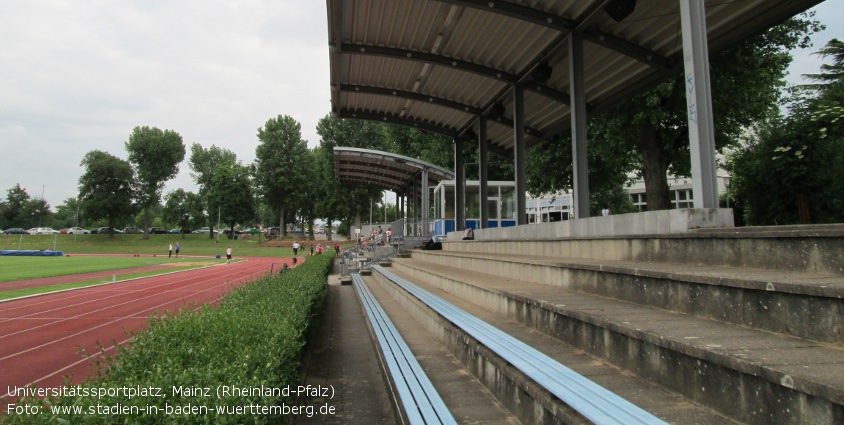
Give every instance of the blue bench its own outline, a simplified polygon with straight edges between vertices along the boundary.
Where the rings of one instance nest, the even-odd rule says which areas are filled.
[[[397,393],[410,424],[458,424],[455,420],[417,361],[410,349],[366,285],[360,275],[356,273],[352,275],[354,286],[358,294],[373,330],[376,336]]]
[[[373,269],[404,289],[518,369],[586,418],[598,424],[665,424],[666,422],[615,394],[531,347],[446,301],[426,291],[380,266]]]

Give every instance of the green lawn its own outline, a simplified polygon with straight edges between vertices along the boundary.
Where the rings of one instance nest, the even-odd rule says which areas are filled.
[[[148,240],[141,239],[141,235],[121,235],[112,238],[106,235],[0,235],[0,250],[58,250],[64,253],[64,257],[28,257],[0,256],[0,282],[19,280],[140,267],[165,263],[195,263],[202,261],[215,262],[218,255],[224,259],[226,247],[232,247],[234,258],[247,256],[270,257],[292,257],[292,250],[288,247],[262,247],[258,237],[231,241],[224,238],[210,240],[207,234],[175,235],[150,235]],[[23,290],[7,291],[0,293],[0,300],[14,297],[103,283],[103,279],[92,281],[76,282]],[[168,244],[181,243],[180,258],[167,259]],[[195,267],[203,267],[202,263],[191,266],[143,273],[144,276]],[[127,256],[105,257],[76,256],[89,253],[102,254],[123,254]],[[118,274],[117,279],[125,279],[142,276],[140,274]],[[133,257],[132,254],[141,254],[143,257]],[[202,256],[207,258],[191,258],[191,256]],[[262,237],[260,241],[267,241]]]
[[[235,257],[239,256],[292,257],[290,248],[262,247],[256,237],[249,240],[227,240],[222,235],[218,243],[216,239],[209,239],[207,234],[174,235],[149,235],[149,240],[143,240],[140,235],[114,235],[113,239],[107,235],[0,235],[0,250],[59,250],[66,254],[83,253],[155,254],[166,255],[169,244],[181,243],[181,255],[225,256],[226,247],[231,246]],[[267,240],[262,237],[261,241]]]
[[[57,257],[32,257],[0,256],[0,282],[31,279],[75,274],[111,270],[115,270],[155,265],[168,263],[191,262],[203,261],[212,264],[213,259],[169,259],[165,256],[161,257],[98,257],[76,256]]]
[[[29,288],[15,289],[7,291],[0,291],[0,300],[4,300],[38,294],[42,294],[56,291],[87,287],[112,282],[111,278],[101,278],[67,283]],[[192,265],[178,266],[161,270],[122,274],[118,273],[114,275],[114,280],[119,281],[156,275],[160,274],[193,269],[203,267],[192,261]]]

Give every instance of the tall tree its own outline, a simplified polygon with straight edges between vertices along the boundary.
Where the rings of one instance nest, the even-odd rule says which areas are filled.
[[[152,207],[160,202],[162,193],[165,183],[178,175],[179,167],[185,156],[185,146],[180,135],[172,130],[161,130],[155,127],[142,126],[134,128],[125,146],[129,155],[128,160],[134,167],[136,173],[138,188],[137,192],[138,204],[144,211],[143,224],[144,238],[147,239],[150,225],[150,212]]]
[[[299,203],[307,200],[310,169],[313,165],[309,158],[307,143],[301,136],[301,125],[289,115],[280,115],[275,118],[269,119],[262,128],[258,129],[259,144],[256,149],[255,170],[255,178],[260,195],[269,206],[279,212],[279,227],[281,232],[285,232],[285,218],[287,210],[296,209]]]
[[[228,166],[233,166],[237,164],[237,158],[234,152],[213,145],[207,149],[196,143],[191,146],[191,154],[189,160],[190,169],[192,170],[191,175],[195,182],[199,187],[199,195],[203,201],[205,207],[209,217],[213,216],[214,211],[210,206],[211,202],[212,188],[212,181],[216,168],[221,165]],[[209,238],[214,238],[214,227],[213,220],[209,220],[207,224],[210,229],[209,234]]]
[[[220,220],[228,226],[230,230],[229,237],[234,236],[234,228],[236,224],[250,221],[254,216],[255,210],[254,197],[252,191],[253,183],[250,178],[250,168],[240,164],[222,164],[217,166],[211,178],[209,185],[209,209],[210,215],[217,213]]]
[[[17,184],[8,190],[5,202],[2,205],[2,218],[4,227],[28,227],[24,222],[24,213],[25,205],[30,201],[30,197],[26,190],[19,185],[21,184]]]
[[[67,198],[62,204],[56,207],[56,212],[53,218],[53,225],[57,228],[73,227],[78,225],[82,225],[83,221],[83,217],[80,213],[81,206],[77,198]]]
[[[95,150],[87,153],[81,162],[84,171],[79,180],[79,198],[83,213],[92,220],[105,219],[109,227],[113,229],[119,221],[131,217],[135,209],[132,203],[134,195],[134,176],[132,167],[129,163],[103,151]],[[112,232],[109,237],[114,237]]]
[[[730,189],[736,203],[740,205],[744,222],[752,225],[841,222],[843,215],[843,115],[843,50],[841,41],[833,40],[820,52],[833,58],[833,65],[824,64],[821,74],[810,74],[809,79],[817,83],[800,86],[795,91],[789,116],[773,119],[760,126],[747,147],[731,154],[727,165],[733,176]]]
[[[188,192],[180,188],[165,195],[165,204],[162,211],[163,219],[179,226],[183,240],[185,236],[185,231],[193,227],[198,227],[203,225],[206,221],[202,200],[199,195],[192,192]]]

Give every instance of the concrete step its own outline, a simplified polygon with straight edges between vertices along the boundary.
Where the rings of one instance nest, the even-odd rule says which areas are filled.
[[[752,230],[720,229],[702,229],[694,232],[681,234],[581,237],[549,239],[479,240],[469,241],[449,240],[443,242],[443,250],[453,252],[491,253],[590,259],[670,263],[714,266],[747,267],[759,269],[843,274],[843,232],[840,224],[817,226],[788,226],[784,228],[756,228]]]
[[[430,309],[398,286],[391,283],[378,273],[366,279],[371,289],[378,288],[378,298],[382,305],[392,305],[392,317],[415,321],[407,329],[414,333],[424,329],[429,335],[428,339],[422,339],[411,349],[425,353],[433,348],[450,350],[449,358],[457,359],[462,365],[462,372],[453,372],[459,377],[469,374],[484,384],[499,400],[491,409],[503,404],[523,423],[588,423],[531,379],[497,356],[489,349]],[[505,314],[488,310],[453,294],[404,275],[423,288],[531,346],[570,368],[666,421],[672,423],[703,424],[730,424],[732,420],[710,409],[685,400],[681,396],[628,373],[586,353],[581,349],[564,344],[557,339],[514,321]],[[456,393],[454,403],[466,404],[458,400],[474,397],[469,393],[462,394]],[[417,356],[421,363],[429,358],[423,354]],[[432,340],[440,341],[433,345]]]
[[[423,282],[543,332],[648,381],[681,395],[689,401],[701,404],[743,423],[806,423],[823,424],[842,423],[843,387],[843,352],[841,347],[799,339],[588,294],[516,279],[412,259],[395,260],[391,270],[404,274],[415,282]]]
[[[561,287],[569,291],[578,291],[701,317],[811,340],[843,345],[843,277],[832,274],[683,264],[551,257],[538,255],[436,251],[413,251],[412,258],[430,263],[522,281]]]

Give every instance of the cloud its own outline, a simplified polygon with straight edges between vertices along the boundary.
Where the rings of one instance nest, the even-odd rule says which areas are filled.
[[[98,0],[76,2],[12,0],[4,2],[4,12],[0,17],[0,81],[0,151],[1,162],[0,187],[4,192],[19,182],[34,197],[41,196],[40,186],[45,186],[45,197],[54,206],[76,194],[82,156],[90,150],[99,149],[126,158],[124,143],[134,127],[145,125],[174,130],[181,134],[188,148],[194,143],[220,146],[234,151],[244,163],[252,162],[257,144],[256,132],[269,118],[288,113],[302,123],[303,137],[313,144],[318,141],[315,130],[318,119],[330,111],[325,2],[299,1],[129,1],[117,2]],[[193,188],[186,161],[177,179],[168,183],[168,189]]]

